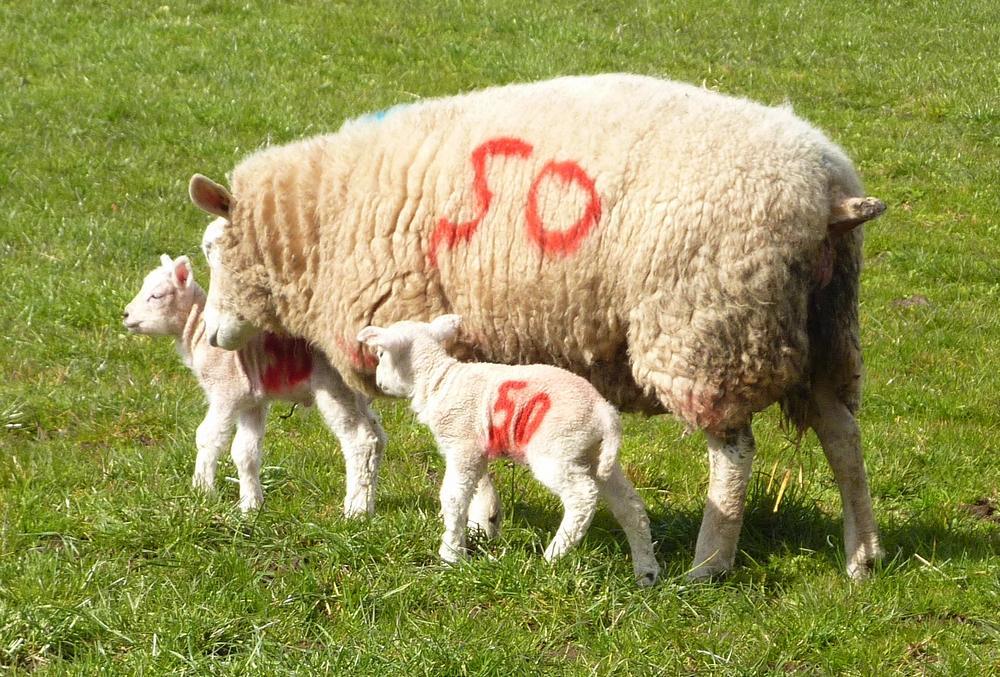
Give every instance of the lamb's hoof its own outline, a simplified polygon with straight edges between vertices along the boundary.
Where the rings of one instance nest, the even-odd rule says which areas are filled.
[[[250,495],[241,498],[239,506],[242,513],[245,514],[259,509],[263,503],[263,497],[260,495]]]
[[[486,520],[470,517],[467,524],[469,530],[477,533],[483,538],[490,540],[497,538],[500,534],[501,514],[498,512],[492,515]]]
[[[635,570],[635,578],[639,587],[651,587],[657,583],[659,575],[659,566],[654,569],[649,569]]]
[[[192,479],[192,486],[194,490],[208,494],[214,493],[214,478],[207,475],[196,472]]]
[[[462,560],[465,557],[464,548],[455,548],[447,544],[442,543],[439,549],[439,556],[446,564],[455,564]]]

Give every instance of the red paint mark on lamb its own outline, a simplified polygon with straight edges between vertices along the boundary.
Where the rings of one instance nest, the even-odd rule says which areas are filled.
[[[265,393],[275,394],[289,391],[294,389],[311,376],[313,364],[312,359],[312,349],[304,339],[283,337],[275,334],[268,333],[264,335],[263,346],[267,360],[267,364],[260,379]]]
[[[594,225],[599,221],[602,213],[601,203],[592,178],[575,162],[560,162],[550,161],[543,168],[530,187],[526,209],[528,235],[545,253],[552,254],[569,255],[575,251]],[[551,174],[568,184],[575,183],[582,187],[589,195],[589,202],[581,218],[571,227],[565,231],[547,231],[537,210],[538,189],[543,179]]]
[[[538,429],[551,406],[551,400],[547,393],[537,392],[529,398],[519,397],[511,398],[511,392],[525,390],[528,386],[527,381],[505,381],[499,386],[497,398],[493,406],[488,435],[487,454],[490,459],[505,455],[516,457],[523,455],[524,449]],[[499,421],[496,415],[503,416]]]
[[[486,174],[486,160],[493,156],[502,156],[529,157],[532,151],[531,145],[519,139],[507,137],[501,137],[484,142],[474,150],[471,157],[474,173],[474,189],[480,208],[479,214],[471,220],[459,224],[442,217],[431,237],[429,257],[431,265],[436,268],[438,264],[438,251],[443,244],[447,251],[470,239],[489,210],[493,195],[488,186]]]
[[[337,345],[356,369],[365,372],[373,372],[377,366],[379,360],[368,349],[359,344],[355,344],[343,338],[337,339]]]

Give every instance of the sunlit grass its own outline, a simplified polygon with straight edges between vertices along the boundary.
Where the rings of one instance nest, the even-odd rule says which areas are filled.
[[[733,7],[681,0],[662,3],[233,3],[0,3],[0,415],[0,668],[62,672],[352,672],[361,674],[630,673],[1000,673],[1000,527],[995,516],[962,507],[1000,499],[1000,272],[998,66],[999,16],[993,2],[746,3]],[[862,314],[867,379],[862,419],[868,469],[889,558],[874,580],[859,586],[844,577],[837,489],[813,437],[792,448],[769,411],[757,421],[759,455],[737,569],[727,581],[709,586],[686,584],[707,481],[703,441],[669,420],[627,417],[623,460],[648,503],[665,577],[652,591],[634,587],[623,536],[604,511],[578,551],[552,568],[539,555],[559,520],[558,504],[521,469],[500,468],[499,484],[507,515],[503,537],[457,568],[437,562],[437,485],[442,468],[429,435],[399,403],[378,403],[391,439],[374,520],[353,523],[339,516],[344,480],[339,450],[313,411],[271,420],[264,478],[267,502],[256,516],[238,515],[235,485],[221,480],[219,497],[199,497],[189,489],[202,396],[169,344],[125,335],[119,312],[161,252],[192,255],[204,280],[197,246],[205,218],[186,203],[186,180],[196,170],[219,178],[251,149],[335,128],[346,118],[423,97],[511,81],[613,69],[673,77],[770,103],[788,102],[845,147],[890,213],[867,228]]]

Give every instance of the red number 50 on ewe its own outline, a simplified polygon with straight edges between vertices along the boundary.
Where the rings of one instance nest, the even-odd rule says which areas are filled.
[[[566,256],[574,252],[582,240],[601,217],[601,205],[592,178],[575,162],[550,160],[539,172],[529,188],[525,212],[527,235],[545,254]],[[470,239],[490,209],[493,195],[488,186],[485,172],[487,159],[496,156],[529,158],[534,148],[524,141],[516,138],[501,137],[487,141],[475,148],[471,156],[474,173],[474,189],[480,209],[479,214],[471,220],[459,223],[452,222],[445,217],[441,218],[431,237],[429,259],[433,267],[438,267],[438,251],[443,245],[447,251]],[[543,180],[551,175],[566,184],[575,183],[589,194],[589,201],[581,217],[569,228],[563,231],[548,231],[538,211],[538,192]]]

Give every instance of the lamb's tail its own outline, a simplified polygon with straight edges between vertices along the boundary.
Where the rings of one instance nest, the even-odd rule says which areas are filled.
[[[615,408],[605,401],[600,401],[595,408],[595,412],[599,417],[603,433],[596,470],[596,477],[600,480],[608,480],[618,461],[618,454],[622,436],[620,416]]]

